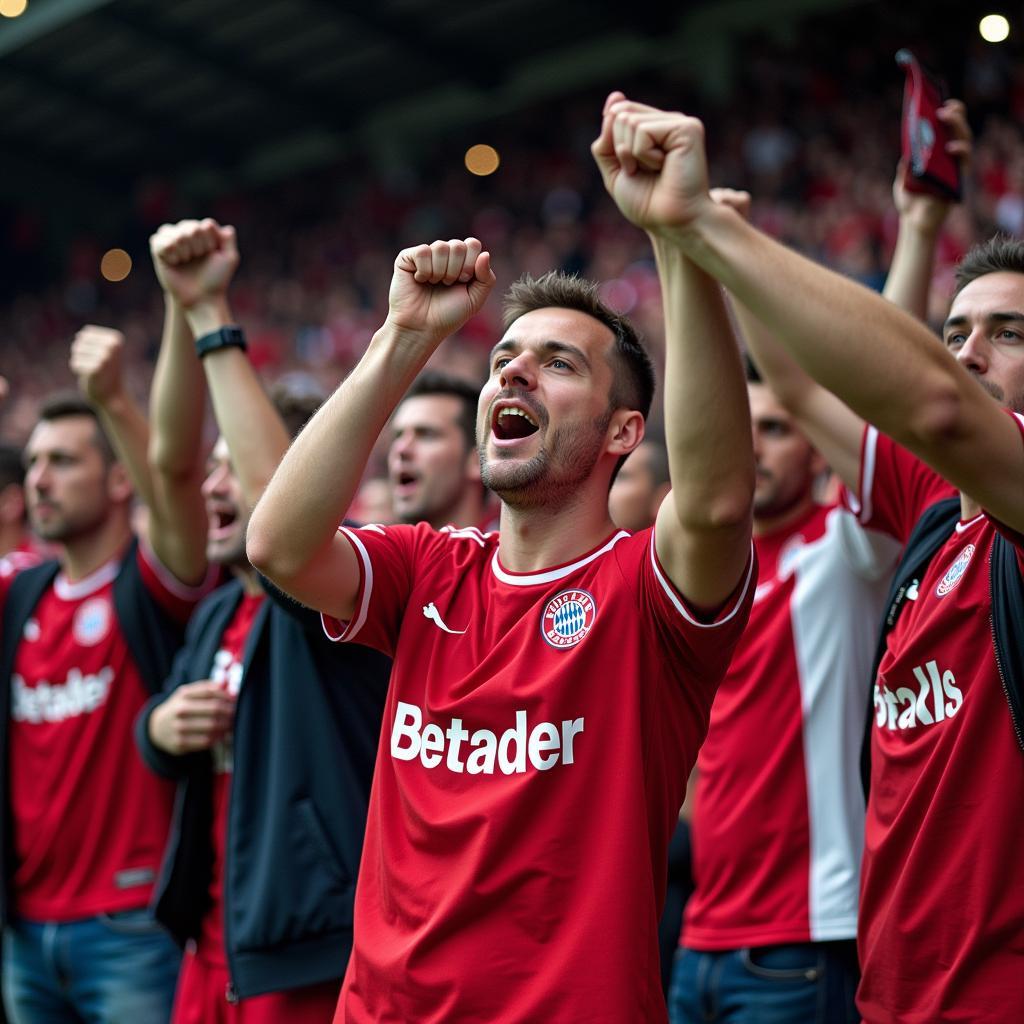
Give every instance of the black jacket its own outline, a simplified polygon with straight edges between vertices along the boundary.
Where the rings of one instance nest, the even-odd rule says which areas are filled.
[[[236,708],[233,743],[234,772],[229,797],[227,848],[223,893],[225,942],[232,983],[241,998],[342,977],[351,947],[353,900],[390,664],[383,656],[362,646],[332,643],[322,632],[319,618],[266,585],[271,595],[259,610],[244,652],[244,674]],[[176,686],[208,678],[223,634],[242,598],[241,584],[232,581],[214,592],[197,608],[163,694],[150,701],[138,718],[135,737],[144,760],[158,773],[180,779],[172,831],[155,897],[155,915],[182,944],[197,937],[209,900],[212,860],[212,763],[209,751],[176,757],[157,749],[148,738],[148,717]]]

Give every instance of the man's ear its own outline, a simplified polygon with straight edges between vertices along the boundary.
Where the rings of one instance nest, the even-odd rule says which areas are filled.
[[[810,467],[812,477],[816,479],[828,472],[830,468],[824,456],[815,449],[812,449]]]
[[[125,503],[131,501],[134,494],[134,489],[128,473],[123,464],[115,461],[109,468],[107,476],[107,492],[111,500],[117,503]]]
[[[626,455],[633,451],[643,441],[645,434],[645,425],[644,418],[639,411],[619,408],[613,413],[608,429],[607,436],[606,451],[618,457]]]

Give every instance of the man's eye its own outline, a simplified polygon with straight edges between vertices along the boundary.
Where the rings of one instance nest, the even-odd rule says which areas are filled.
[[[501,357],[496,359],[494,363],[494,369],[497,370],[501,369],[511,361],[508,357]]]
[[[554,368],[559,369],[572,369],[571,365],[565,361],[557,358],[552,360],[550,365]]]
[[[954,334],[947,337],[946,342],[947,348],[958,348],[962,346],[966,340],[964,335],[960,334]]]

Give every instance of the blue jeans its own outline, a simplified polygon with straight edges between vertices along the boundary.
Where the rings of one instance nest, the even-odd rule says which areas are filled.
[[[61,923],[41,923],[15,919],[3,934],[3,997],[10,1024],[165,1024],[169,1020],[180,960],[180,950],[146,909],[121,912]]]
[[[681,948],[675,963],[669,997],[670,1024],[848,1024],[857,1024],[860,1019],[853,1002],[859,978],[855,940],[757,947],[707,953]]]

